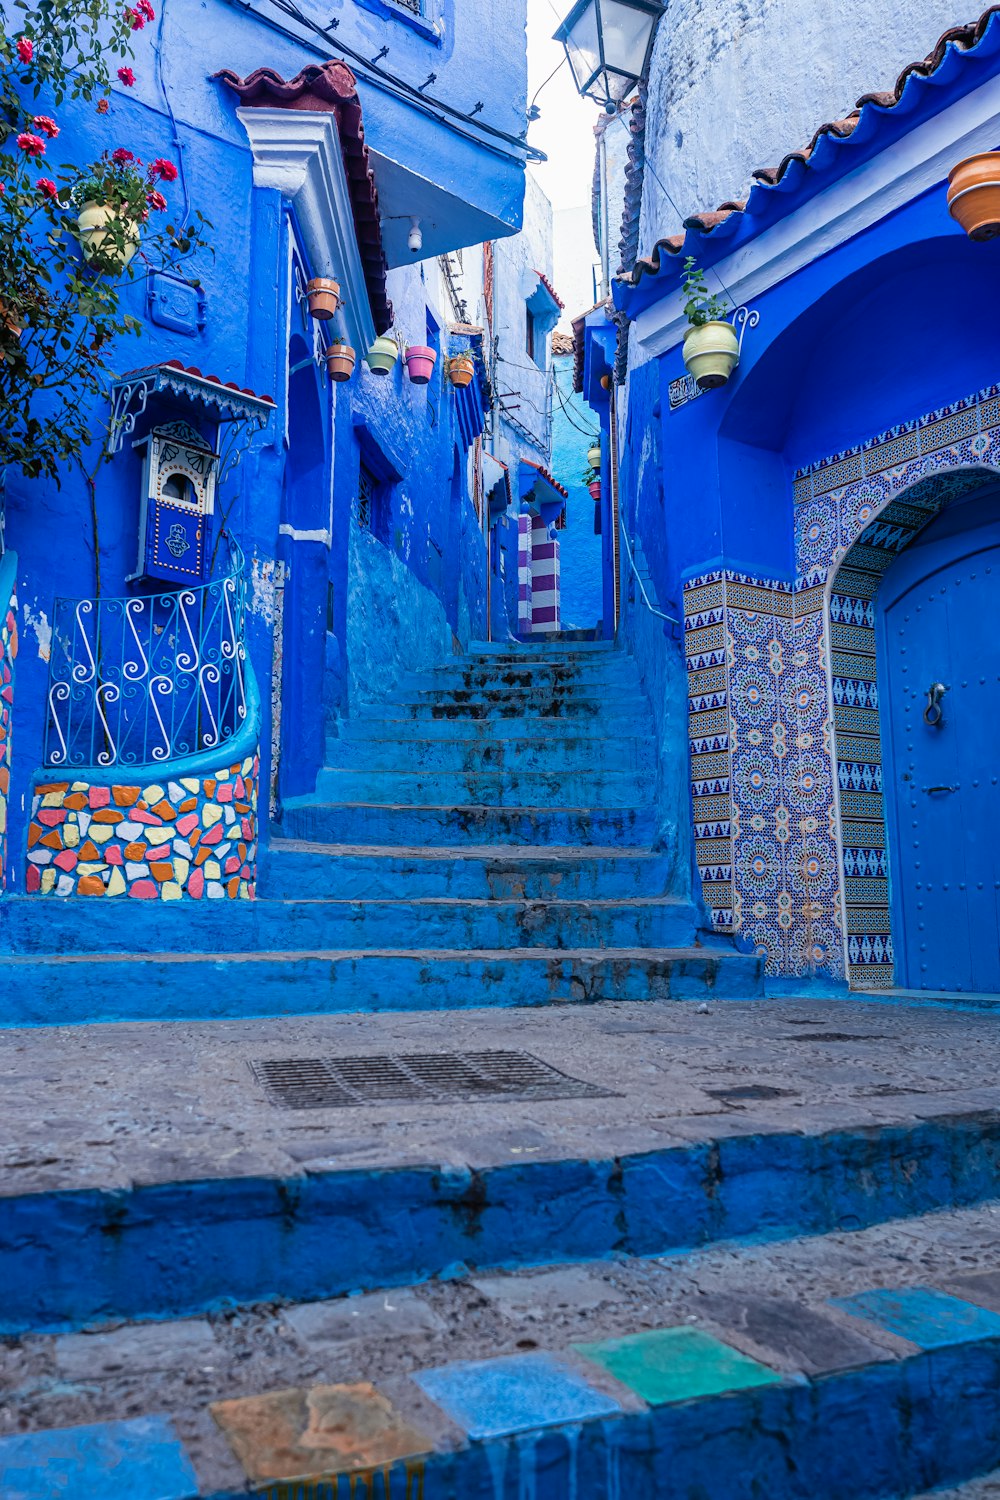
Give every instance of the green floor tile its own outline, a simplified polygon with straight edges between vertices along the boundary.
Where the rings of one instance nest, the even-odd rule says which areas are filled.
[[[702,1331],[692,1327],[676,1327],[638,1334],[620,1339],[575,1345],[576,1351],[600,1366],[652,1406],[779,1382],[780,1375]]]

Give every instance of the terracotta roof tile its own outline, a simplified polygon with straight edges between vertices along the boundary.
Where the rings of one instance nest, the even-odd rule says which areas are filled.
[[[540,282],[558,306],[560,310],[564,310],[565,304],[556,291],[548,277],[542,271],[532,268],[533,274],[537,276]]]
[[[845,140],[854,133],[866,110],[873,108],[884,112],[896,108],[910,77],[917,76],[926,78],[934,74],[944,60],[950,45],[967,52],[979,43],[994,17],[1000,15],[1000,3],[988,7],[976,21],[953,27],[943,33],[928,56],[905,67],[891,90],[866,93],[858,99],[856,108],[844,118],[821,125],[806,146],[785,156],[777,166],[757,168],[750,175],[764,189],[777,187],[793,163],[807,163],[823,136]],[[624,281],[636,283],[646,274],[655,275],[660,267],[662,255],[673,256],[693,253],[686,232],[658,239],[649,257],[637,259],[631,269],[623,268],[621,275]],[[713,210],[693,214],[684,221],[684,230],[708,236],[733,214],[745,212],[749,200],[732,200]],[[629,215],[638,223],[637,186],[641,190],[641,160],[630,152],[629,180],[626,185],[626,217],[623,223],[623,241],[629,226]]]
[[[556,480],[548,470],[541,464],[529,458],[525,457],[520,461],[538,471],[540,477],[545,481],[564,498],[568,498],[568,490]]]
[[[351,195],[355,231],[376,331],[383,334],[392,324],[393,314],[386,290],[387,269],[382,245],[377,190],[365,142],[361,104],[352,70],[341,60],[332,60],[320,65],[314,63],[302,69],[294,78],[287,80],[271,68],[263,67],[242,78],[228,68],[214,75],[234,91],[244,106],[282,108],[330,113],[336,117],[343,159]]]

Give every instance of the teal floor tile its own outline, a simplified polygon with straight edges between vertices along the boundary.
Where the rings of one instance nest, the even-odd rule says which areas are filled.
[[[57,1429],[0,1438],[0,1494],[4,1500],[147,1500],[192,1500],[200,1494],[197,1478],[186,1452],[168,1420],[155,1416],[137,1419]]]
[[[594,1389],[576,1372],[544,1354],[471,1362],[460,1362],[414,1375],[415,1382],[473,1439],[487,1439],[542,1427],[577,1422],[618,1413],[622,1407],[612,1398]]]
[[[604,1369],[652,1406],[780,1382],[780,1375],[701,1330],[689,1327],[677,1327],[637,1334],[620,1339],[575,1345],[577,1351]]]
[[[874,1290],[847,1297],[830,1299],[830,1304],[882,1328],[924,1349],[930,1349],[1000,1336],[1000,1315],[931,1288],[912,1287],[898,1290]]]

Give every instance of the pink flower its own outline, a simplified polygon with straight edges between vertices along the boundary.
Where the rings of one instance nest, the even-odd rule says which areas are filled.
[[[175,181],[178,176],[178,169],[173,163],[166,159],[158,158],[151,163],[149,170],[151,177],[170,182]]]
[[[37,181],[37,188],[40,193],[47,198],[55,200],[58,196],[58,190],[56,184],[50,179],[42,178]]]
[[[126,7],[124,14],[130,25],[131,30],[134,32],[143,29],[146,23],[145,17],[136,10],[130,7]]]
[[[6,190],[6,185],[0,182],[0,195],[5,194]]]
[[[134,153],[130,150],[123,147],[118,147],[111,154],[111,161],[117,165],[122,166],[135,160]]]
[[[152,22],[155,18],[155,10],[149,0],[138,0],[136,7],[137,11],[148,21]]]
[[[123,66],[117,70],[117,78],[127,87],[132,87],[135,82],[135,76],[131,67]]]
[[[96,112],[99,114],[104,115],[108,113],[109,107],[109,100],[106,98],[101,98],[96,105]]]
[[[60,133],[60,129],[51,117],[38,115],[33,118],[33,123],[36,130],[53,140]]]
[[[18,41],[16,45],[17,54],[21,62],[27,64],[32,61],[34,49],[32,40],[27,37],[21,37]]]
[[[45,153],[45,143],[38,135],[25,132],[18,135],[16,139],[17,147],[31,157],[39,157]]]
[[[157,190],[151,190],[146,197],[146,201],[149,206],[158,211],[165,211],[167,207],[167,202],[163,195]]]

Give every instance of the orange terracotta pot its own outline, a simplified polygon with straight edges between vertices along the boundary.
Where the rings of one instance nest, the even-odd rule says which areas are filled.
[[[333,318],[340,303],[340,284],[335,279],[318,277],[308,280],[306,289],[310,314],[314,319],[327,320]]]
[[[472,356],[467,354],[460,354],[452,357],[449,363],[448,373],[452,384],[456,387],[461,388],[468,387],[471,383],[474,372],[474,361]]]
[[[974,155],[957,164],[949,174],[947,200],[949,211],[971,239],[977,241],[989,240],[1000,235],[1000,152],[987,152]]]
[[[333,381],[339,383],[349,380],[352,376],[356,361],[356,352],[353,347],[345,344],[333,344],[326,349],[326,357],[328,373]]]

